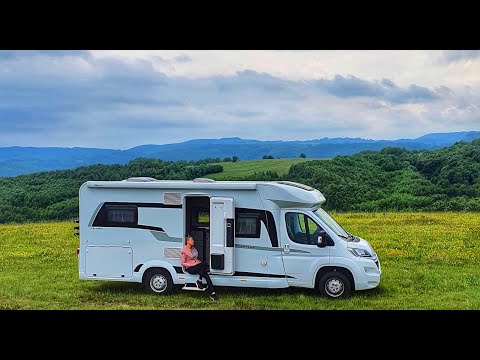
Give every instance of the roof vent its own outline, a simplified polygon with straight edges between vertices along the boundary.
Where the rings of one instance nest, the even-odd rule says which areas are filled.
[[[308,191],[312,191],[315,190],[315,189],[307,185],[294,182],[288,181],[277,181],[277,183],[285,185],[287,185],[303,189]]]
[[[125,180],[128,182],[147,182],[158,181],[157,179],[150,177],[132,177]]]
[[[198,183],[211,183],[215,182],[215,180],[207,178],[195,178],[193,181],[193,182]]]

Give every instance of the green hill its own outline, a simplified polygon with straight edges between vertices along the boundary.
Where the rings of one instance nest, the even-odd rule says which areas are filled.
[[[248,176],[252,176],[256,173],[269,171],[279,174],[285,174],[290,170],[291,165],[311,160],[306,158],[293,158],[289,159],[272,159],[252,160],[233,162],[225,162],[215,163],[223,166],[223,172],[211,174],[205,176],[205,177],[217,180],[227,180],[240,179]]]
[[[367,151],[351,156],[339,156],[332,159],[266,159],[250,161],[224,162],[212,158],[196,161],[185,161],[171,162],[154,159],[137,158],[124,165],[96,165],[67,170],[53,171],[0,179],[0,223],[51,220],[65,220],[77,217],[78,207],[78,190],[81,184],[88,180],[120,180],[135,176],[148,176],[160,179],[193,179],[197,177],[208,177],[219,180],[289,180],[307,184],[320,190],[327,200],[324,206],[327,210],[343,211],[480,211],[480,138],[471,142],[459,142],[449,147],[431,151],[409,151],[403,148],[388,147],[378,151]]]
[[[325,205],[327,209],[341,211],[467,211],[480,211],[480,138],[471,142],[459,142],[452,146],[432,151],[409,151],[402,148],[385,148],[377,152],[366,151],[352,156],[341,156],[328,161],[313,161],[293,165],[287,175],[289,179],[310,185],[322,191],[327,200]]]
[[[122,180],[131,177],[143,176],[154,177],[158,179],[192,179],[223,170],[221,166],[207,163],[203,161],[191,161],[167,162],[157,159],[138,158],[125,165],[114,164],[110,165],[99,164],[90,166],[79,167],[72,170],[62,170],[36,173],[14,177],[8,177],[0,178],[0,223],[37,221],[44,220],[66,220],[78,217],[78,191],[83,182],[91,180]]]

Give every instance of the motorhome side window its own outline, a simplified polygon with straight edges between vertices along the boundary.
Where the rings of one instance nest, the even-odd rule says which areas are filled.
[[[257,214],[237,214],[236,218],[235,231],[235,237],[252,238],[260,238],[260,216]]]
[[[104,205],[96,216],[93,226],[126,226],[137,225],[138,219],[138,211],[137,206],[129,205]]]
[[[302,244],[316,245],[317,241],[318,232],[322,229],[308,216],[302,213],[296,213],[290,212],[285,214],[285,218],[288,236],[294,242]]]

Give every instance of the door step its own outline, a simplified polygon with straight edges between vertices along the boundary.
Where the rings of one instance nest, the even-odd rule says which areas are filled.
[[[205,288],[198,288],[196,284],[190,283],[186,283],[182,288],[182,290],[187,290],[200,291],[204,291],[206,290],[206,286]]]

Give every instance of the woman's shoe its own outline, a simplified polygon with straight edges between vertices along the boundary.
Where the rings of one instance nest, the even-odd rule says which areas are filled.
[[[196,283],[197,288],[201,290],[206,290],[206,288],[207,286],[203,284],[201,280],[197,280]]]

